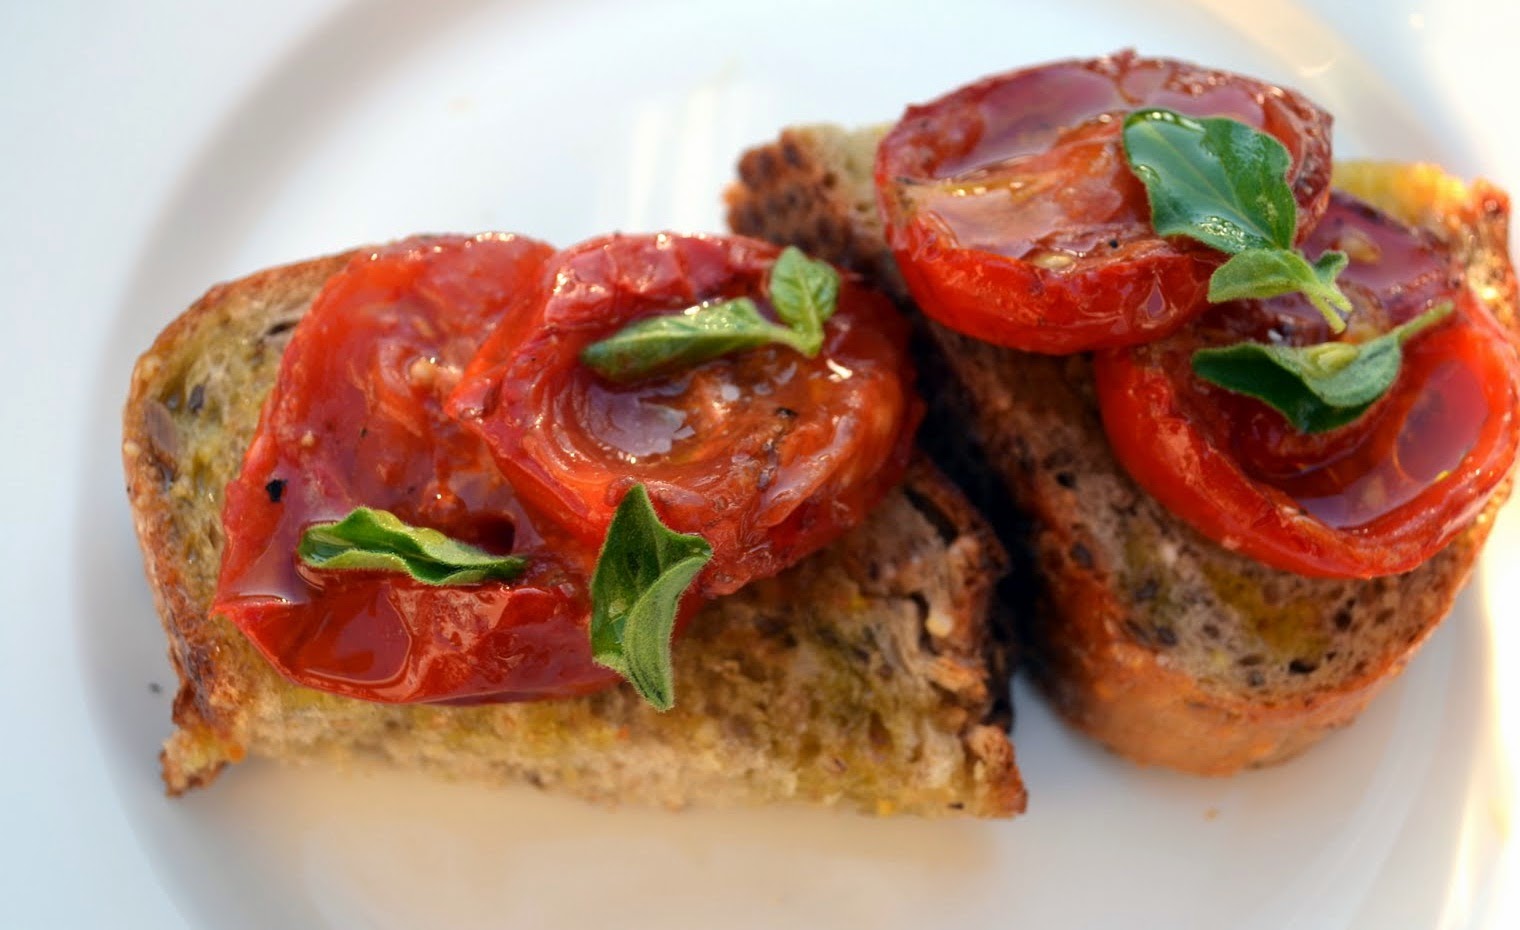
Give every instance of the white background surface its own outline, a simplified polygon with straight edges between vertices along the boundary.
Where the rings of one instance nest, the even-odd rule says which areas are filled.
[[[848,926],[995,924],[1022,915],[1030,926],[1158,926],[1461,926],[1488,907],[1488,926],[1513,926],[1514,902],[1484,895],[1511,814],[1492,749],[1516,743],[1514,684],[1488,671],[1497,654],[1516,678],[1515,580],[1495,568],[1520,556],[1513,508],[1488,556],[1485,583],[1364,722],[1290,767],[1221,783],[1133,771],[1069,736],[1026,694],[1015,736],[1031,792],[1030,816],[1006,825],[877,822],[812,814],[613,814],[535,795],[249,766],[202,797],[174,805],[155,795],[153,753],[167,729],[167,698],[145,688],[164,665],[120,497],[115,409],[132,355],[206,284],[269,264],[425,229],[513,228],[563,243],[616,226],[717,226],[716,194],[739,148],[797,120],[873,121],[991,70],[1129,44],[1273,77],[1306,88],[1338,115],[1343,151],[1428,159],[1520,189],[1520,127],[1512,116],[1520,16],[1503,3],[1317,3],[1302,7],[1219,3],[909,4],[795,4],[432,3],[198,3],[158,0],[136,4],[10,3],[0,10],[0,281],[4,319],[4,558],[16,591],[0,625],[6,759],[0,777],[0,927],[547,925],[705,925],[724,917],[763,926],[793,915]]]

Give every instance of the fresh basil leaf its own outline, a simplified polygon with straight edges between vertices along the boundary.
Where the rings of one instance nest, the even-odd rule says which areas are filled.
[[[774,324],[762,317],[754,302],[746,297],[720,303],[699,306],[680,313],[650,317],[635,322],[611,337],[588,346],[581,352],[581,360],[609,380],[624,382],[682,370],[730,353],[775,342],[797,343],[797,335],[790,329]]]
[[[1291,160],[1286,148],[1275,138],[1229,118],[1194,119],[1166,109],[1150,108],[1133,111],[1124,121],[1123,143],[1130,166],[1145,185],[1152,209],[1153,226],[1162,235],[1184,235],[1231,255],[1250,249],[1292,249],[1297,221],[1296,204],[1285,177]]]
[[[411,526],[387,511],[359,506],[338,522],[317,523],[304,530],[297,549],[298,557],[311,567],[332,570],[356,570],[400,572],[429,585],[474,585],[490,580],[509,580],[520,574],[528,564],[522,557],[500,557],[451,538],[434,529]]]
[[[671,640],[679,602],[690,583],[712,557],[712,549],[701,536],[672,532],[660,520],[642,483],[629,490],[613,515],[591,582],[592,615],[589,628],[593,660],[625,677],[645,700],[662,712],[674,705]]]
[[[788,246],[781,253],[770,272],[768,288],[770,299],[778,317],[801,336],[805,347],[798,350],[811,357],[821,349],[824,325],[836,308],[840,286],[840,276],[828,263],[811,259],[794,246]]]
[[[1381,336],[1361,344],[1329,342],[1299,348],[1248,342],[1197,351],[1192,358],[1192,368],[1200,378],[1232,392],[1254,397],[1282,413],[1295,428],[1304,433],[1318,433],[1341,427],[1357,419],[1393,385],[1402,364],[1402,346],[1409,339],[1451,315],[1453,305],[1447,301]]]
[[[822,349],[824,324],[836,310],[840,283],[838,273],[827,263],[810,259],[793,246],[784,249],[771,269],[768,284],[769,297],[783,326],[765,319],[753,301],[743,297],[719,303],[701,305],[676,313],[650,317],[634,322],[612,336],[587,346],[581,353],[581,361],[611,381],[626,382],[679,371],[731,353],[774,343],[785,344],[811,359]]]
[[[1273,248],[1246,250],[1235,255],[1216,270],[1209,283],[1208,300],[1214,303],[1240,299],[1264,299],[1292,293],[1303,293],[1331,324],[1332,330],[1338,332],[1344,329],[1344,316],[1352,311],[1352,303],[1334,282],[1348,262],[1347,255],[1338,251],[1327,251],[1312,265],[1297,251]]]
[[[1298,219],[1295,199],[1285,176],[1292,160],[1283,144],[1273,137],[1230,118],[1190,118],[1166,109],[1135,110],[1125,118],[1122,141],[1131,168],[1146,187],[1154,227],[1160,235],[1187,237],[1233,256],[1211,278],[1208,299],[1212,302],[1302,292],[1323,315],[1334,333],[1342,331],[1353,306],[1334,281],[1347,262],[1343,253],[1327,252],[1311,265],[1294,247]]]
[[[1338,295],[1344,302],[1343,310],[1350,312],[1351,304],[1335,283],[1339,276],[1349,264],[1349,255],[1338,250],[1331,250],[1323,253],[1311,266],[1320,286]]]

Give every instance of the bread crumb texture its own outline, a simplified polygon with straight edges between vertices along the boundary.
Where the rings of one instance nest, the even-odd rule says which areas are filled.
[[[674,650],[679,705],[666,715],[655,712],[624,687],[580,699],[464,707],[379,705],[305,689],[281,679],[229,623],[207,615],[221,556],[221,492],[240,464],[290,332],[321,283],[347,260],[344,255],[271,270],[214,289],[169,327],[137,365],[124,418],[123,457],[146,567],[181,681],[173,716],[178,727],[161,754],[170,794],[207,784],[228,764],[250,755],[296,762],[384,763],[487,783],[524,782],[597,801],[671,806],[806,802],[880,813],[1006,817],[1024,810],[1025,795],[1008,737],[1006,666],[986,620],[1004,556],[995,539],[955,488],[925,462],[914,465],[905,489],[891,495],[863,526],[805,563],[707,607]]]
[[[970,490],[995,473],[996,494],[972,493],[984,512],[1000,514],[994,496],[1011,497],[1016,513],[999,521],[998,532],[1020,562],[1032,566],[1040,606],[1020,613],[1020,646],[1035,679],[1066,721],[1132,761],[1217,776],[1288,759],[1348,722],[1396,675],[1449,610],[1509,489],[1507,483],[1467,530],[1425,565],[1404,575],[1366,581],[1313,579],[1279,571],[1230,552],[1197,534],[1139,489],[1113,458],[1102,429],[1086,356],[1048,357],[994,347],[918,317],[928,357],[920,363],[935,410],[926,422],[927,447],[969,452],[972,463],[941,461]],[[909,306],[875,209],[870,157],[884,130],[810,126],[786,130],[777,141],[743,154],[738,179],[726,192],[729,223],[736,232],[801,246],[868,276]],[[1449,242],[1467,264],[1469,285],[1504,324],[1515,329],[1515,278],[1508,259],[1508,197],[1487,183],[1464,184],[1431,165],[1355,162],[1336,166],[1334,184]]]

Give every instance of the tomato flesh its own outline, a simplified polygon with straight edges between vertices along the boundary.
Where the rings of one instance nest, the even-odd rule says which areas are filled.
[[[633,483],[644,481],[668,525],[707,536],[716,556],[678,608],[678,631],[706,597],[734,590],[749,579],[775,573],[851,528],[902,476],[919,412],[906,355],[907,325],[886,300],[847,279],[818,359],[768,347],[727,357],[672,376],[619,387],[605,382],[578,361],[579,348],[648,312],[760,291],[778,250],[758,242],[694,237],[613,237],[560,253],[525,237],[417,238],[356,258],[329,281],[293,333],[240,474],[228,486],[222,519],[227,544],[212,611],[228,617],[284,676],[301,685],[370,701],[455,703],[560,697],[600,690],[621,679],[590,659],[588,586],[613,510]],[[312,523],[337,520],[363,504],[492,551],[525,557],[527,569],[510,581],[434,588],[400,573],[313,569],[295,556],[300,536]],[[449,414],[457,401],[466,422]]]
[[[1104,58],[1061,62],[984,79],[923,106],[911,107],[878,148],[875,176],[889,244],[916,303],[940,323],[986,341],[1034,352],[1065,353],[1148,342],[1175,330],[1206,307],[1207,280],[1223,256],[1185,240],[1163,238],[1154,233],[1144,187],[1128,168],[1120,139],[1124,115],[1140,107],[1166,107],[1191,116],[1230,116],[1279,138],[1292,156],[1288,177],[1299,207],[1299,229],[1311,229],[1325,208],[1330,174],[1330,116],[1294,92],[1232,74],[1127,52]]]
[[[742,238],[650,235],[595,239],[557,255],[531,319],[499,328],[471,365],[450,403],[450,411],[479,433],[527,504],[591,542],[601,541],[616,505],[633,483],[644,482],[663,521],[675,531],[701,533],[715,553],[696,583],[705,597],[731,592],[754,578],[769,576],[824,545],[860,520],[902,476],[922,407],[912,391],[906,323],[886,299],[846,277],[820,353],[812,360],[787,347],[769,346],[725,356],[675,375],[625,384],[611,383],[578,361],[581,350],[641,318],[741,296],[753,297],[766,312],[764,285],[779,250],[768,244]]]
[[[1139,483],[1173,512],[1219,543],[1279,568],[1314,576],[1371,577],[1408,571],[1431,557],[1473,518],[1508,472],[1520,440],[1520,365],[1508,335],[1463,283],[1460,267],[1446,244],[1406,227],[1345,195],[1336,194],[1324,219],[1304,244],[1309,257],[1337,247],[1352,257],[1339,282],[1356,307],[1347,338],[1358,339],[1384,332],[1445,300],[1454,303],[1454,316],[1406,342],[1400,376],[1388,393],[1356,422],[1325,434],[1299,434],[1280,414],[1256,400],[1209,385],[1191,373],[1190,357],[1197,348],[1249,340],[1311,345],[1332,338],[1320,314],[1298,296],[1217,305],[1187,329],[1154,344],[1097,354],[1095,371],[1105,427],[1118,459]]]
[[[228,486],[223,516],[226,546],[213,612],[228,616],[283,675],[302,685],[367,700],[388,702],[514,699],[584,693],[612,684],[618,677],[590,661],[586,585],[596,552],[528,515],[478,438],[443,415],[442,403],[489,328],[531,293],[552,248],[524,237],[414,239],[357,258],[331,279],[295,330],[282,358],[280,374],[238,477]],[[359,504],[390,510],[407,522],[434,528],[492,551],[529,555],[527,572],[511,582],[436,589],[394,573],[312,571],[294,557],[299,536],[310,523],[339,519]]]

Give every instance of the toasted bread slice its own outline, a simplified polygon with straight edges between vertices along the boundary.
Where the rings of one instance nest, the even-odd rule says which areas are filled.
[[[1025,796],[1007,734],[1007,670],[989,626],[990,593],[1006,559],[992,534],[955,488],[924,462],[858,530],[789,571],[708,606],[674,649],[678,706],[666,715],[655,712],[625,687],[581,699],[473,706],[386,706],[300,688],[280,677],[230,623],[209,613],[223,542],[220,523],[222,491],[239,466],[291,331],[324,281],[348,259],[342,255],[271,270],[215,288],[166,329],[135,369],[124,417],[124,458],[132,508],[150,582],[182,683],[174,703],[176,730],[161,755],[170,794],[208,783],[227,764],[251,755],[285,759],[375,759],[464,779],[529,783],[594,799],[670,806],[808,802],[885,813],[1003,817],[1023,811]]]
[[[1026,547],[1043,591],[1040,608],[1024,616],[1020,631],[1033,675],[1064,719],[1128,759],[1218,776],[1288,759],[1352,720],[1399,671],[1448,611],[1477,557],[1507,485],[1470,527],[1425,565],[1404,575],[1365,581],[1311,579],[1273,569],[1224,549],[1199,535],[1138,488],[1114,459],[1101,426],[1087,356],[1047,357],[995,347],[920,319],[926,342],[938,350],[924,367],[939,374],[940,409],[927,422],[975,438],[977,467],[996,473],[1026,519],[999,528],[1010,548]],[[794,245],[865,273],[907,302],[876,211],[871,165],[884,126],[851,132],[830,125],[789,129],[775,142],[745,153],[726,199],[734,231]],[[1515,280],[1507,256],[1508,198],[1482,183],[1469,187],[1428,166],[1349,164],[1336,169],[1336,185],[1452,242],[1467,261],[1470,283],[1504,323],[1515,327]]]

